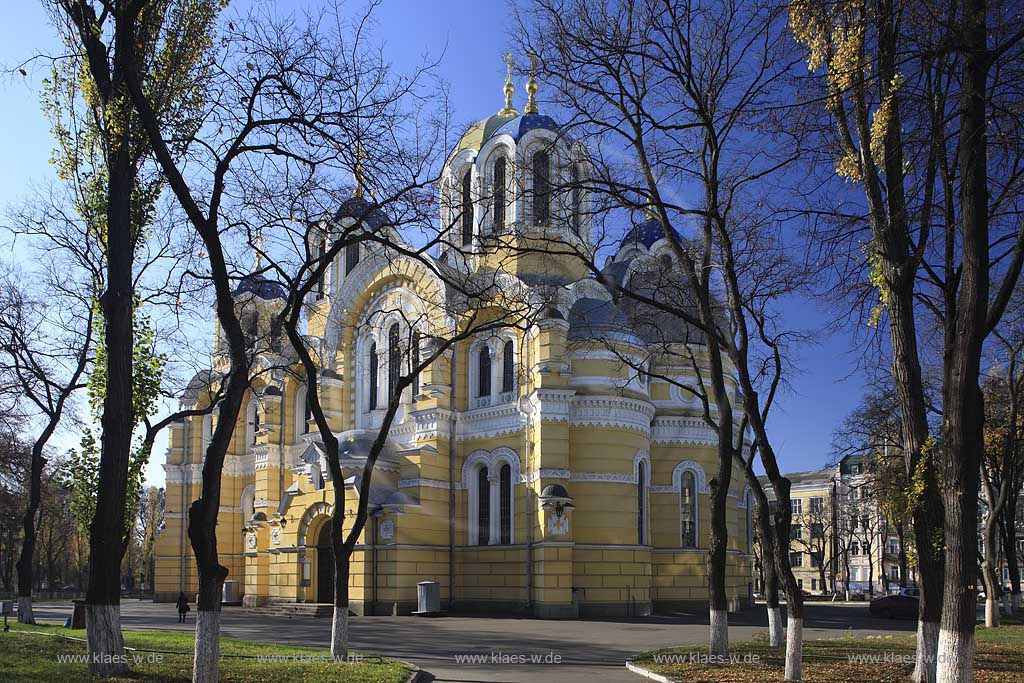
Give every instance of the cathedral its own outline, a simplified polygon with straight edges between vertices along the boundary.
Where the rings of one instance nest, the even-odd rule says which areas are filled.
[[[497,329],[463,340],[432,362],[405,392],[370,481],[367,523],[351,561],[350,606],[354,614],[408,614],[416,609],[418,583],[437,582],[443,609],[567,618],[586,616],[633,616],[706,606],[710,476],[717,470],[716,435],[702,420],[702,403],[679,386],[697,382],[692,364],[651,351],[684,342],[700,364],[700,338],[680,323],[643,316],[590,273],[573,251],[593,254],[595,247],[580,177],[587,172],[587,152],[536,106],[536,81],[530,77],[523,113],[514,109],[511,77],[506,80],[504,109],[472,125],[449,153],[439,187],[440,222],[456,233],[425,262],[367,240],[343,250],[308,304],[307,333],[318,349],[320,398],[332,429],[340,440],[344,482],[331,481],[317,430],[306,404],[305,381],[273,334],[257,349],[256,368],[274,368],[258,374],[243,405],[224,467],[218,530],[220,561],[230,570],[225,598],[250,606],[332,602],[333,566],[329,525],[335,486],[346,486],[345,527],[351,525],[369,442],[378,435],[395,371],[397,339],[412,338],[407,326],[437,324],[458,303],[441,276],[446,268],[501,274],[501,283],[545,303],[526,328]],[[217,417],[215,413],[174,423],[166,456],[166,515],[156,552],[156,600],[170,600],[197,587],[196,568],[186,532],[188,506],[200,493],[202,460]],[[674,257],[658,221],[648,218],[624,226],[608,253],[601,280],[626,284],[652,264],[671,264]],[[748,605],[752,590],[752,501],[738,469],[729,492],[727,589],[732,610]],[[282,285],[256,274],[240,279],[235,290],[244,328],[257,331],[269,325],[285,301]],[[361,219],[368,228],[386,229],[387,219],[359,194],[341,205],[333,221],[341,229]],[[202,406],[209,398],[198,379],[181,398],[182,407]],[[646,374],[627,358],[650,358],[658,374]],[[222,371],[216,342],[209,377]],[[572,249],[544,249],[547,244],[566,244]],[[280,368],[288,357],[296,369]]]

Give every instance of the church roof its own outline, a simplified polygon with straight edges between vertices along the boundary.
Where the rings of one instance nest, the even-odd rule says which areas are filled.
[[[376,231],[389,222],[387,217],[381,209],[361,196],[354,196],[342,203],[334,217],[335,222],[348,218],[358,221],[363,221],[371,231]]]
[[[496,114],[475,123],[469,127],[455,147],[454,153],[467,149],[479,150],[489,140],[494,136],[508,134],[517,142],[530,130],[541,129],[559,132],[559,126],[551,117],[537,113],[504,115]]]
[[[260,274],[252,273],[241,278],[232,295],[237,296],[241,294],[250,294],[264,300],[270,301],[276,299],[287,300],[287,292],[285,287],[278,282],[267,278]]]
[[[621,240],[619,246],[620,249],[632,244],[641,244],[648,249],[659,240],[664,238],[665,234],[661,222],[657,219],[653,218],[645,221],[632,227]],[[681,237],[675,228],[671,228],[672,233],[680,240]]]

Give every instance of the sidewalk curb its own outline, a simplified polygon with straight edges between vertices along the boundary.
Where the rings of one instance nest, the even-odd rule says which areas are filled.
[[[631,672],[647,679],[655,681],[659,683],[679,683],[674,679],[670,678],[639,666],[630,661],[625,662],[625,668]]]
[[[421,680],[425,682],[427,674],[419,667],[409,662],[397,660],[410,667],[411,671],[405,682],[406,683],[419,683]]]

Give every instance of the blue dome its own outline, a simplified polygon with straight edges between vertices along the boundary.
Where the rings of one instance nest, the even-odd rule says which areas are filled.
[[[279,283],[257,274],[250,274],[241,278],[233,293],[234,297],[243,294],[249,294],[268,301],[276,299],[287,300],[287,293],[285,287]]]
[[[361,196],[355,196],[342,203],[334,217],[334,221],[337,222],[345,218],[350,218],[357,221],[363,221],[371,231],[377,231],[384,225],[388,223],[388,219],[381,209]]]
[[[632,244],[638,243],[649,249],[655,243],[659,240],[664,238],[665,234],[660,221],[656,219],[650,219],[642,223],[636,225],[628,231],[619,244],[620,249]],[[679,233],[673,228],[670,229],[677,239],[681,239]]]
[[[529,113],[522,115],[517,114],[509,115],[496,114],[472,124],[456,145],[454,152],[469,149],[479,150],[488,140],[497,135],[507,134],[517,142],[529,131],[539,129],[548,130],[556,133],[560,131],[559,126],[551,117],[537,113]]]

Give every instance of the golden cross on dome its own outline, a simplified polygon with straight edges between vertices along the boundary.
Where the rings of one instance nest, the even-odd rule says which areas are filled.
[[[513,107],[512,100],[515,90],[512,80],[512,72],[514,65],[512,54],[510,52],[505,54],[502,58],[506,65],[507,69],[506,78],[503,90],[505,97],[505,107],[497,113],[501,116],[511,116],[518,115],[518,111]]]
[[[528,102],[524,109],[524,114],[539,113],[539,109],[536,102],[536,96],[538,89],[538,85],[535,76],[538,61],[536,54],[531,52],[529,56],[530,60],[530,67],[529,78],[526,84],[528,96]]]

